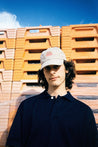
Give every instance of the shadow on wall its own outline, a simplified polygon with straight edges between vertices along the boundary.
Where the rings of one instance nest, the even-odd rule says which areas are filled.
[[[8,127],[5,131],[1,132],[0,133],[1,133],[0,137],[1,135],[0,140],[0,147],[5,147],[6,142],[8,134],[9,131],[11,126],[16,113],[19,106],[22,101],[36,95],[42,92],[44,90],[41,88],[37,88],[37,91],[36,89],[32,89],[24,92],[20,95],[18,96],[19,97],[14,99],[16,100],[11,100],[9,104],[10,106],[8,122]]]
[[[6,137],[7,139],[8,134],[8,130],[6,129],[2,134],[0,140],[0,147],[5,147]]]

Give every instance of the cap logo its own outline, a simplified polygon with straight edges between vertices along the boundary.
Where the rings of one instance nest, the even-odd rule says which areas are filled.
[[[51,51],[50,51],[46,53],[46,55],[47,57],[53,55]]]

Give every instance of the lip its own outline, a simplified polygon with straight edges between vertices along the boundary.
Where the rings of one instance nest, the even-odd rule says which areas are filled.
[[[52,77],[48,80],[54,81],[59,77]]]

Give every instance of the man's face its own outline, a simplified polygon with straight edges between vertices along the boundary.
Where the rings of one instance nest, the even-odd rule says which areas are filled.
[[[64,87],[65,85],[65,68],[64,64],[62,65],[52,65],[46,66],[43,70],[45,77],[48,83],[48,87],[58,87],[63,85]]]

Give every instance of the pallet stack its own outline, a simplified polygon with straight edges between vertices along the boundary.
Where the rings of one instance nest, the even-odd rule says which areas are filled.
[[[71,30],[70,26],[62,26],[61,31],[61,48],[64,52],[66,56],[67,60],[70,60],[72,50],[71,43],[71,38],[72,40],[71,35]]]
[[[14,56],[15,52],[15,45],[16,33],[16,29],[8,29],[6,30],[0,30],[0,139],[1,137],[0,141],[0,145],[3,145],[5,143],[6,137],[8,132],[7,131],[9,115],[9,111],[11,94],[12,78],[13,74]]]
[[[73,95],[74,95],[80,100],[87,104],[93,109],[96,120],[97,125],[98,123],[98,24],[90,24],[88,25],[79,25],[63,26],[61,30],[61,47],[63,51],[64,51],[66,55],[68,60],[73,60],[75,64],[77,76],[76,77],[74,86],[72,90],[71,91]]]

